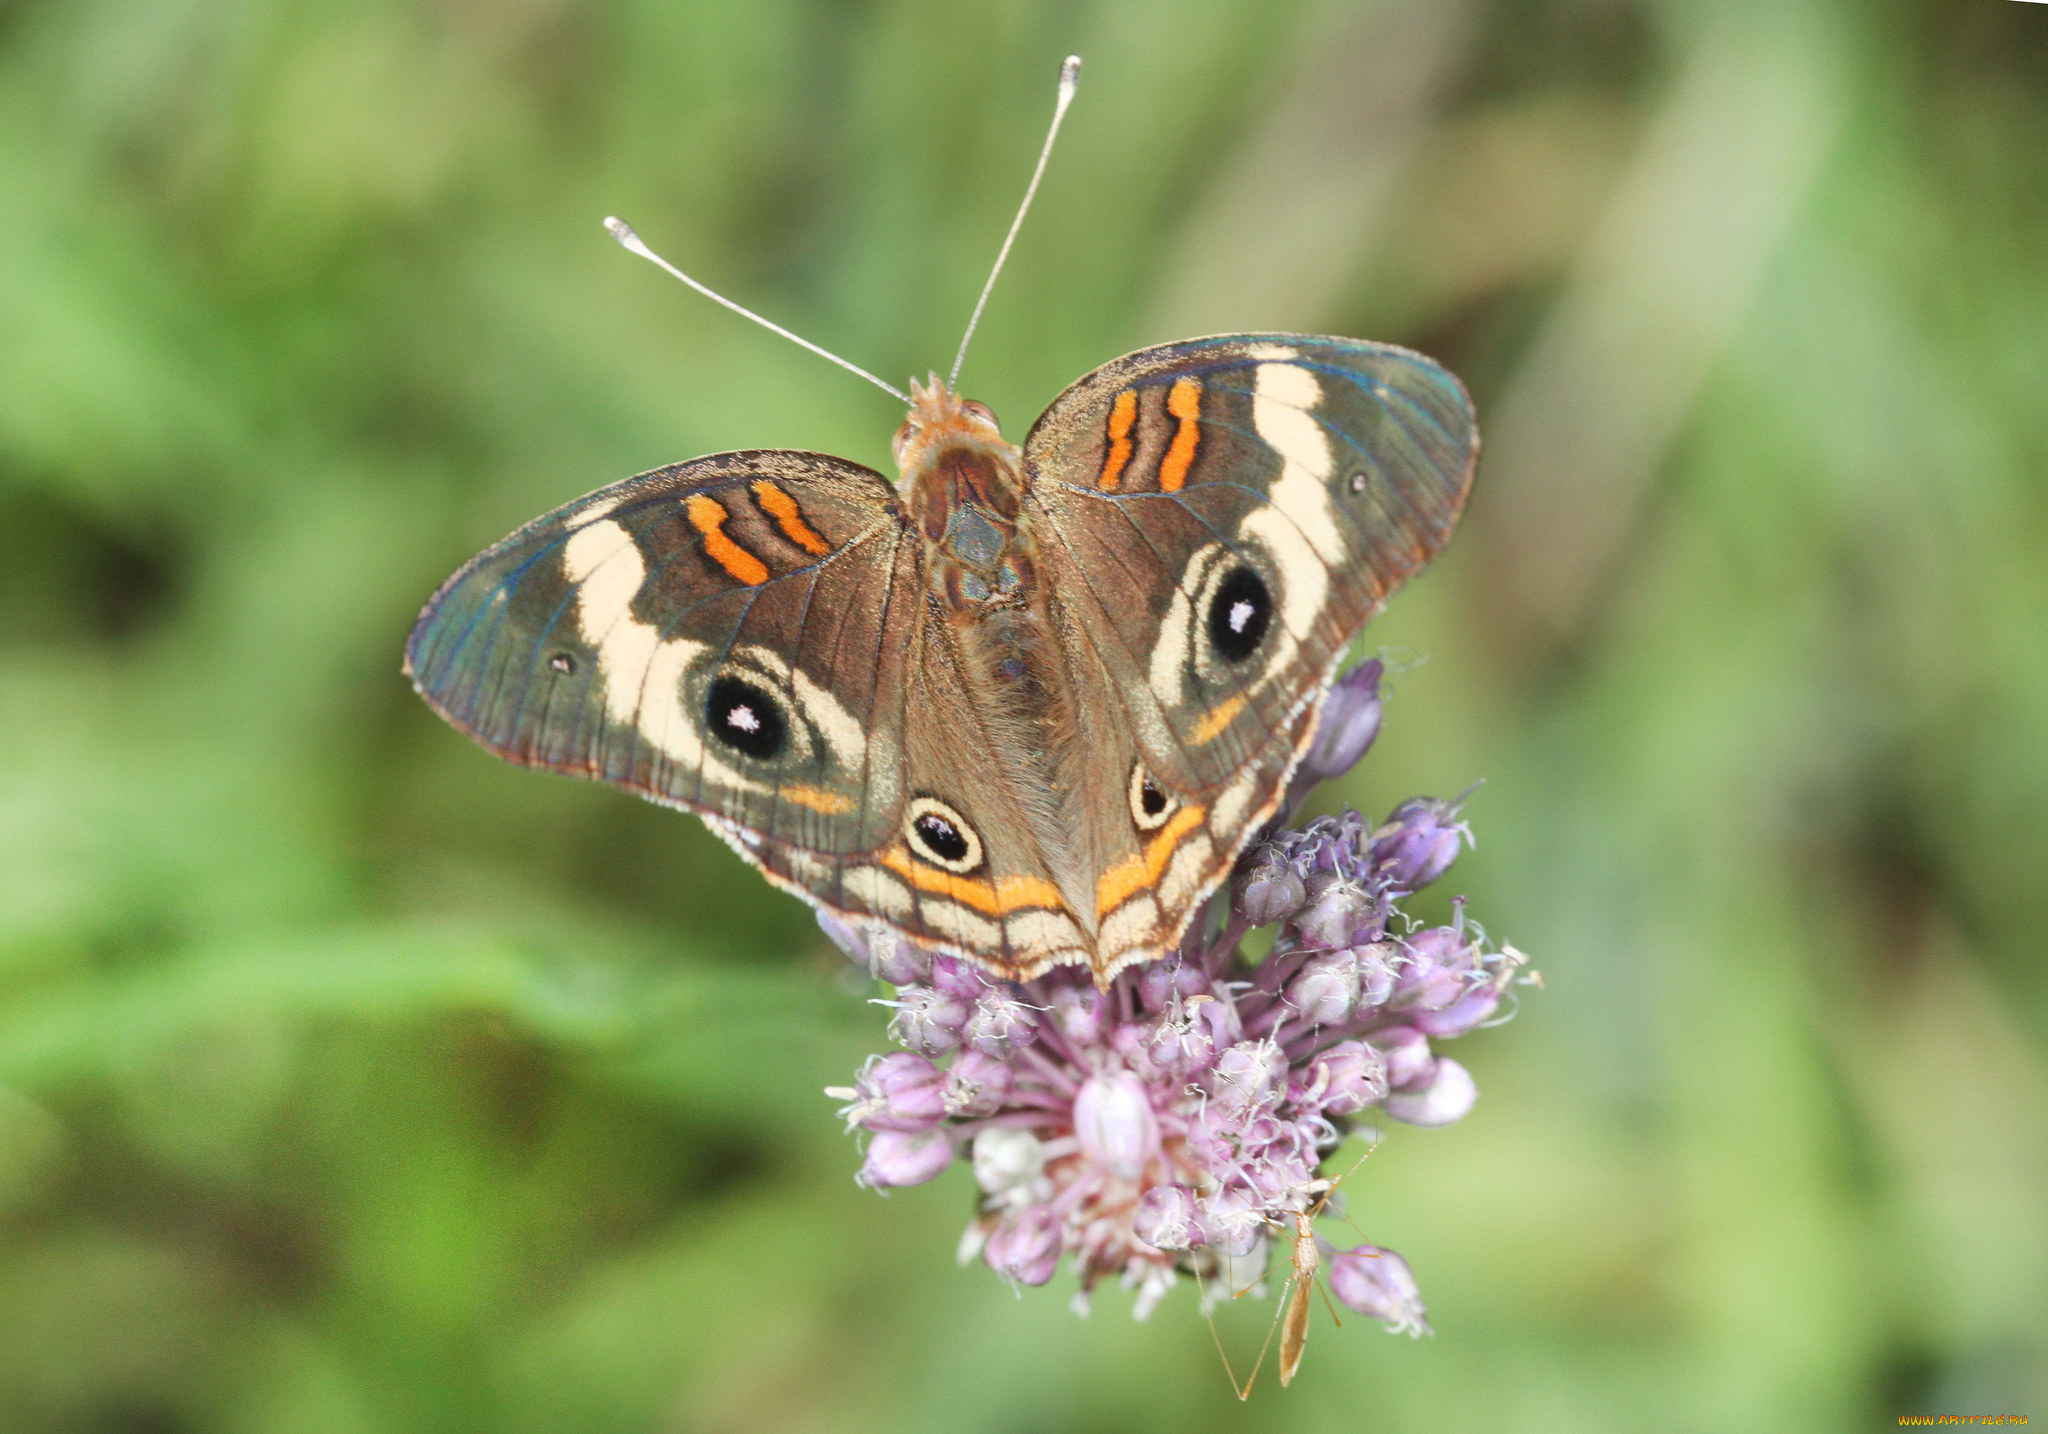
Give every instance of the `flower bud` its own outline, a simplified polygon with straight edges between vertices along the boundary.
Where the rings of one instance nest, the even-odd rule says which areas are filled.
[[[1061,985],[1053,989],[1050,999],[1052,1022],[1062,1037],[1073,1047],[1082,1048],[1096,1044],[1103,1028],[1106,1010],[1105,994],[1092,984],[1082,985]]]
[[[1188,1121],[1185,1136],[1188,1154],[1207,1172],[1218,1179],[1229,1177],[1235,1171],[1240,1121],[1213,1101],[1200,1108]]]
[[[1481,953],[1477,943],[1469,936],[1462,925],[1448,925],[1428,928],[1407,938],[1404,943],[1409,953],[1427,957],[1446,969],[1467,976],[1477,973],[1482,967]]]
[[[990,1125],[978,1132],[973,1139],[971,1157],[977,1184],[988,1195],[1000,1195],[1020,1190],[1037,1180],[1043,1169],[1046,1158],[1043,1142],[1029,1131]]]
[[[961,1039],[961,1028],[968,1015],[967,1007],[961,1002],[930,987],[912,985],[899,989],[892,1005],[896,1009],[889,1028],[889,1035],[900,1044],[929,1056],[939,1055],[958,1046]]]
[[[1000,1224],[989,1236],[982,1250],[984,1261],[998,1273],[1025,1285],[1036,1286],[1045,1284],[1056,1271],[1061,1248],[1060,1218],[1046,1205],[1034,1205]]]
[[[1292,1193],[1310,1181],[1312,1177],[1309,1165],[1291,1143],[1283,1140],[1265,1144],[1243,1163],[1243,1174],[1255,1197],[1268,1208],[1280,1205]]]
[[[1371,852],[1375,870],[1397,890],[1414,892],[1442,877],[1457,855],[1462,837],[1469,837],[1469,827],[1456,819],[1458,809],[1453,803],[1418,797],[1395,807],[1386,824],[1375,831]]]
[[[1287,1071],[1287,1062],[1278,1045],[1270,1040],[1240,1041],[1220,1053],[1210,1071],[1205,1083],[1214,1103],[1227,1113],[1238,1115],[1249,1113],[1271,1102],[1283,1090]]]
[[[1406,1025],[1383,1028],[1370,1034],[1369,1043],[1384,1062],[1386,1080],[1392,1090],[1405,1090],[1425,1083],[1434,1075],[1434,1061],[1427,1038],[1417,1029]]]
[[[924,982],[929,978],[931,955],[921,947],[880,924],[853,924],[830,912],[820,909],[815,913],[818,926],[855,964],[863,966],[876,979],[898,986]]]
[[[1373,1010],[1386,1005],[1391,998],[1396,986],[1398,948],[1389,942],[1375,941],[1353,948],[1360,976],[1360,992],[1358,1008],[1361,1012]]]
[[[1145,966],[1138,976],[1138,992],[1144,1009],[1153,1012],[1165,1011],[1177,1001],[1183,1001],[1192,996],[1210,994],[1210,981],[1206,974],[1197,967],[1182,962],[1178,957],[1170,956]]]
[[[1468,989],[1465,994],[1440,1010],[1417,1010],[1409,1018],[1417,1028],[1432,1037],[1447,1038],[1463,1034],[1490,1018],[1501,1004],[1501,992],[1487,982]]]
[[[843,1112],[850,1121],[873,1131],[921,1132],[933,1128],[947,1114],[942,1096],[943,1075],[930,1060],[907,1051],[871,1057],[857,1078],[854,1102]]]
[[[873,954],[861,931],[827,910],[820,908],[815,911],[816,922],[821,931],[855,964],[872,970]]]
[[[1455,1002],[1464,993],[1465,983],[1457,973],[1446,969],[1425,954],[1402,957],[1394,995],[1394,1004],[1406,1011],[1441,1009]]]
[[[1008,1098],[1014,1085],[1014,1073],[1008,1063],[970,1048],[961,1053],[944,1073],[942,1099],[944,1111],[949,1117],[976,1118],[994,1114]]]
[[[1302,906],[1305,892],[1302,878],[1280,850],[1270,846],[1262,846],[1255,849],[1239,867],[1232,884],[1232,909],[1241,918],[1255,927],[1289,919]]]
[[[1143,1083],[1128,1071],[1093,1075],[1084,1081],[1074,1101],[1073,1114],[1076,1137],[1084,1156],[1123,1179],[1136,1180],[1160,1149],[1160,1128]]]
[[[1357,933],[1368,924],[1375,912],[1376,902],[1364,887],[1338,872],[1314,872],[1305,881],[1305,902],[1293,920],[1302,947],[1309,949],[1334,949],[1351,945]]]
[[[1243,1022],[1235,1004],[1227,999],[1194,1003],[1189,1008],[1190,1016],[1208,1031],[1216,1049],[1221,1050],[1243,1039],[1244,1033]]]
[[[1407,940],[1400,961],[1392,1001],[1404,1009],[1439,1010],[1452,1004],[1466,993],[1479,969],[1478,951],[1456,927],[1445,926],[1426,929]]]
[[[1469,1112],[1476,1100],[1476,1084],[1466,1068],[1448,1057],[1438,1057],[1431,1080],[1420,1088],[1397,1092],[1387,1097],[1384,1107],[1388,1115],[1409,1124],[1426,1127],[1447,1125],[1460,1119]]]
[[[930,984],[936,989],[965,1003],[971,1003],[980,998],[993,984],[971,963],[956,957],[940,955],[932,957]]]
[[[1360,973],[1357,959],[1349,948],[1320,953],[1310,958],[1288,985],[1287,999],[1303,1020],[1313,1025],[1325,1026],[1342,1024],[1351,1017],[1358,1005],[1360,994]]]
[[[1407,1262],[1395,1252],[1367,1244],[1331,1257],[1328,1267],[1329,1287],[1338,1300],[1351,1309],[1381,1321],[1389,1331],[1414,1336],[1431,1333],[1417,1283]]]
[[[928,950],[886,928],[874,927],[868,932],[868,946],[871,953],[870,972],[877,979],[897,987],[927,982],[930,978],[932,957]]]
[[[1247,1255],[1258,1245],[1265,1223],[1260,1211],[1241,1193],[1228,1188],[1210,1192],[1197,1202],[1196,1225],[1202,1240],[1220,1255],[1233,1258]]]
[[[1030,1044],[1036,1038],[1036,1020],[1030,1008],[1002,988],[990,988],[980,996],[962,1028],[962,1038],[971,1047],[993,1057],[1004,1058]]]
[[[870,1139],[864,1163],[856,1178],[858,1183],[869,1188],[882,1189],[916,1185],[935,1179],[951,1162],[955,1153],[944,1129],[933,1129],[920,1133],[886,1130],[877,1133]]]
[[[1377,1104],[1388,1096],[1388,1086],[1385,1062],[1376,1050],[1361,1041],[1346,1041],[1329,1048],[1316,1058],[1310,1072],[1311,1086],[1302,1097],[1297,1097],[1298,1104],[1312,1103],[1327,1116],[1350,1115]]]
[[[1342,776],[1364,756],[1378,733],[1382,710],[1377,688],[1384,668],[1377,659],[1367,661],[1336,679],[1325,702],[1312,743],[1301,765],[1301,770],[1319,780],[1330,780]]]
[[[1143,1050],[1146,1061],[1155,1072],[1172,1079],[1182,1079],[1207,1067],[1214,1059],[1216,1045],[1211,1024],[1201,1019],[1204,1009],[1215,1002],[1204,1002],[1177,1015],[1171,1012],[1160,1015],[1150,1028]]]
[[[1111,1028],[1102,1044],[1127,1067],[1148,1078],[1155,1074],[1148,1054],[1153,1036],[1153,1029],[1150,1023],[1135,1021],[1119,1022]]]
[[[1132,1216],[1133,1230],[1138,1239],[1158,1249],[1177,1250],[1188,1248],[1202,1239],[1195,1223],[1196,1205],[1191,1191],[1177,1185],[1160,1185],[1148,1190],[1140,1200]]]
[[[1240,1121],[1237,1127],[1238,1142],[1242,1151],[1255,1152],[1261,1147],[1269,1145],[1284,1138],[1290,1127],[1270,1114],[1256,1114]]]

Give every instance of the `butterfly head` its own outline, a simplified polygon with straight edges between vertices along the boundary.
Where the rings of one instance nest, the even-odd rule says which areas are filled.
[[[925,385],[912,378],[910,411],[893,439],[894,456],[907,484],[920,470],[930,467],[937,455],[951,448],[1014,451],[1003,439],[995,415],[986,405],[960,397],[933,373]]]

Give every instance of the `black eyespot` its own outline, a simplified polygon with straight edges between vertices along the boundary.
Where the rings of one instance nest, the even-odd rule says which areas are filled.
[[[965,875],[978,869],[984,863],[980,839],[962,816],[948,805],[930,797],[914,798],[906,813],[904,830],[908,844],[917,856],[954,874]]]
[[[944,861],[959,862],[968,855],[970,848],[965,836],[946,818],[935,813],[928,812],[915,819],[914,827],[923,845]]]
[[[772,759],[782,751],[787,741],[787,726],[778,702],[758,685],[733,676],[722,676],[711,682],[706,701],[706,718],[711,733],[724,744],[749,757],[759,760]]]
[[[1212,645],[1226,660],[1235,663],[1245,660],[1257,649],[1268,627],[1272,614],[1271,596],[1265,582],[1250,568],[1238,568],[1225,577],[1215,590],[1207,618],[1208,631]]]
[[[1134,823],[1141,831],[1150,832],[1162,827],[1180,804],[1156,784],[1141,760],[1132,770],[1128,791],[1130,811]]]
[[[566,675],[573,674],[575,667],[574,659],[567,653],[558,652],[549,657],[549,665],[554,672]]]

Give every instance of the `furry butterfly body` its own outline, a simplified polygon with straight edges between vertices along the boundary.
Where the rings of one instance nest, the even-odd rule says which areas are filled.
[[[1171,948],[1281,801],[1341,661],[1364,622],[1446,541],[1467,495],[1478,442],[1471,407],[1458,380],[1419,353],[1351,339],[1236,334],[1146,349],[1099,368],[1057,398],[1017,448],[1004,440],[990,412],[938,383],[918,390],[895,444],[901,482],[828,455],[779,451],[719,454],[634,477],[543,516],[471,561],[425,607],[407,647],[407,673],[436,712],[507,760],[605,782],[697,814],[770,879],[844,919],[955,952],[1011,979],[1082,963],[1101,981]]]

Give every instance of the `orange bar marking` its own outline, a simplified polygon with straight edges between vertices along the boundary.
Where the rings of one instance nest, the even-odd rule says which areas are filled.
[[[879,855],[882,865],[921,891],[943,895],[991,916],[1004,916],[1025,907],[1065,911],[1065,905],[1057,888],[1040,878],[1026,874],[1011,874],[993,884],[920,865],[900,849],[889,849]]]
[[[1176,849],[1185,836],[1203,823],[1206,808],[1190,806],[1182,809],[1151,839],[1142,853],[1128,858],[1105,872],[1098,884],[1098,917],[1105,916],[1136,894],[1157,885]]]
[[[1116,395],[1108,421],[1110,449],[1098,479],[1098,487],[1105,492],[1115,490],[1132,453],[1133,446],[1130,435],[1138,414],[1137,393],[1127,388]]]
[[[753,483],[752,490],[761,508],[774,518],[784,535],[793,543],[816,556],[825,556],[832,551],[832,545],[806,523],[796,499],[770,480],[763,479]]]
[[[1183,377],[1175,381],[1170,388],[1166,406],[1169,414],[1179,420],[1179,426],[1160,467],[1159,484],[1163,492],[1175,492],[1183,487],[1198,446],[1201,387],[1199,380]]]
[[[1246,694],[1238,693],[1212,708],[1206,713],[1190,735],[1190,741],[1196,745],[1206,744],[1222,733],[1246,706],[1248,701]]]
[[[805,784],[794,784],[781,787],[777,791],[780,797],[811,810],[827,815],[841,815],[851,812],[856,804],[848,797]]]
[[[700,493],[690,495],[685,501],[686,515],[703,536],[705,552],[735,580],[746,585],[758,585],[766,581],[769,574],[766,566],[757,556],[743,548],[722,531],[729,515],[726,509],[712,498]]]

